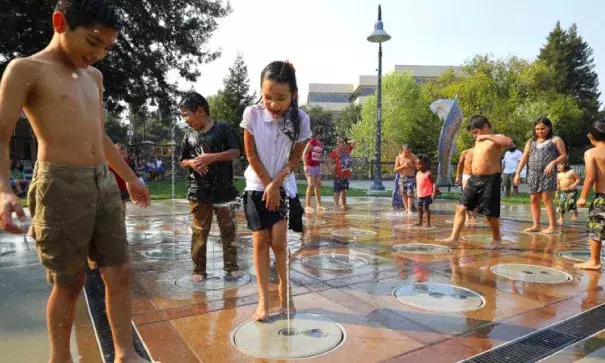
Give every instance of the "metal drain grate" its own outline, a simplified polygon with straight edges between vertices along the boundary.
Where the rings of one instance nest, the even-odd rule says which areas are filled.
[[[114,362],[115,354],[111,329],[107,318],[105,306],[105,286],[98,269],[94,270],[89,269],[87,273],[87,278],[84,290],[90,316],[94,327],[102,357],[104,362],[109,363]],[[136,331],[133,324],[133,341],[136,352],[143,358],[152,361],[146,350],[140,337]]]
[[[605,328],[605,303],[601,305],[543,329],[522,337],[510,342],[463,361],[466,363],[508,363],[513,362],[518,363],[535,362],[547,357],[577,342],[592,336]]]

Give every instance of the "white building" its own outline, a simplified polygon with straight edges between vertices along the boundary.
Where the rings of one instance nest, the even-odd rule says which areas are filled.
[[[314,83],[309,84],[309,91],[307,101],[307,106],[311,107],[318,106],[330,111],[336,112],[340,111],[352,103],[362,105],[367,97],[374,94],[377,87],[377,75],[360,75],[356,84],[346,84]],[[407,71],[411,73],[417,82],[421,84],[437,78],[448,69],[452,68],[457,76],[463,76],[463,70],[461,67],[449,66],[417,65],[395,65],[395,72],[402,72]]]

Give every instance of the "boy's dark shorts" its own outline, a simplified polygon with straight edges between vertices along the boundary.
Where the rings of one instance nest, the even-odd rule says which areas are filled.
[[[263,192],[259,191],[246,191],[243,195],[243,205],[248,227],[252,231],[258,231],[270,228],[281,220],[287,219],[289,228],[295,232],[303,232],[303,226],[302,219],[304,212],[298,197],[288,198],[286,192],[282,188],[281,193],[281,203],[278,210],[268,210],[264,201],[262,200]]]
[[[130,200],[130,196],[128,191],[120,191],[120,197],[122,201],[128,201]]]
[[[335,177],[334,180],[334,184],[333,189],[334,193],[339,193],[343,191],[348,191],[349,189],[349,178],[343,178]]]
[[[596,194],[595,197],[590,206],[588,216],[588,221],[589,237],[593,240],[601,242],[605,239],[605,194]]]
[[[129,262],[125,223],[121,210],[120,193],[114,176],[105,164],[93,167],[61,165],[38,161],[35,166],[33,179],[28,194],[28,203],[32,218],[31,235],[35,240],[40,260],[47,270],[47,278],[50,283],[59,284],[69,284],[75,282],[85,274],[88,258],[100,267],[119,266]]]
[[[425,205],[427,206],[433,203],[433,200],[431,196],[427,196],[425,197],[420,197],[419,199],[418,197],[416,202],[418,207],[425,206]]]
[[[478,207],[478,213],[490,218],[500,218],[501,180],[501,174],[491,174],[493,175],[479,176],[472,175],[462,193],[459,203],[464,206],[469,210],[473,210]]]

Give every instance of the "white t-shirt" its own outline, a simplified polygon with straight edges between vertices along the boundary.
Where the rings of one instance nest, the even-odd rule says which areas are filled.
[[[516,149],[516,150],[512,152],[508,151],[505,152],[504,157],[504,168],[503,173],[506,174],[512,174],[516,173],[517,168],[523,154],[520,150]]]
[[[243,119],[239,127],[245,128],[250,134],[254,136],[256,150],[261,162],[271,178],[275,178],[280,171],[285,167],[289,159],[292,148],[292,141],[283,133],[284,125],[283,118],[278,119],[274,119],[268,111],[261,105],[254,105],[246,108],[243,114]],[[246,181],[245,191],[264,191],[265,187],[261,180],[249,164],[244,174]],[[311,137],[310,120],[308,115],[303,111],[299,109],[300,121],[300,130],[298,138],[296,142],[304,142]],[[297,188],[295,176],[292,172],[284,181],[282,185],[290,198],[296,196]],[[284,128],[293,133],[293,125],[289,122]]]

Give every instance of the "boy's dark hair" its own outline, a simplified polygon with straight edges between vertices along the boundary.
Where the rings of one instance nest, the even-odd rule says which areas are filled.
[[[421,154],[417,156],[418,161],[422,164],[426,165],[427,169],[430,169],[432,160],[431,159],[427,154]]]
[[[58,0],[54,10],[63,13],[71,30],[81,27],[87,27],[99,24],[121,30],[121,17],[117,8],[113,3],[108,0]]]
[[[491,124],[487,118],[481,115],[475,115],[470,119],[468,129],[470,131],[476,129],[481,129],[486,125],[491,128]]]
[[[323,132],[324,131],[322,126],[316,126],[313,130],[313,136],[316,137],[322,136]]]
[[[605,141],[605,119],[601,119],[603,120],[598,120],[592,123],[589,133],[590,133],[595,141]]]
[[[533,128],[532,127],[533,136],[534,140],[537,139],[535,131],[535,126],[539,124],[542,124],[549,128],[549,132],[546,138],[548,139],[549,138],[553,136],[553,127],[552,123],[547,117],[543,116],[534,121]]]
[[[558,164],[563,166],[564,171],[569,171],[570,169],[570,165],[568,161],[566,160]]]
[[[192,112],[198,111],[196,110],[201,107],[206,113],[209,118],[210,116],[210,109],[209,104],[205,98],[200,94],[196,92],[188,92],[183,98],[179,104],[179,109],[180,109]]]
[[[261,73],[261,90],[262,88],[262,82],[266,79],[274,82],[286,84],[288,85],[292,93],[296,92],[296,97],[292,100],[291,105],[284,117],[284,126],[282,131],[291,141],[295,142],[298,138],[300,134],[300,125],[301,121],[298,106],[298,91],[295,70],[292,64],[286,61],[274,61],[265,67]],[[285,124],[288,120],[293,123],[294,134],[290,136],[290,132],[285,128]]]

